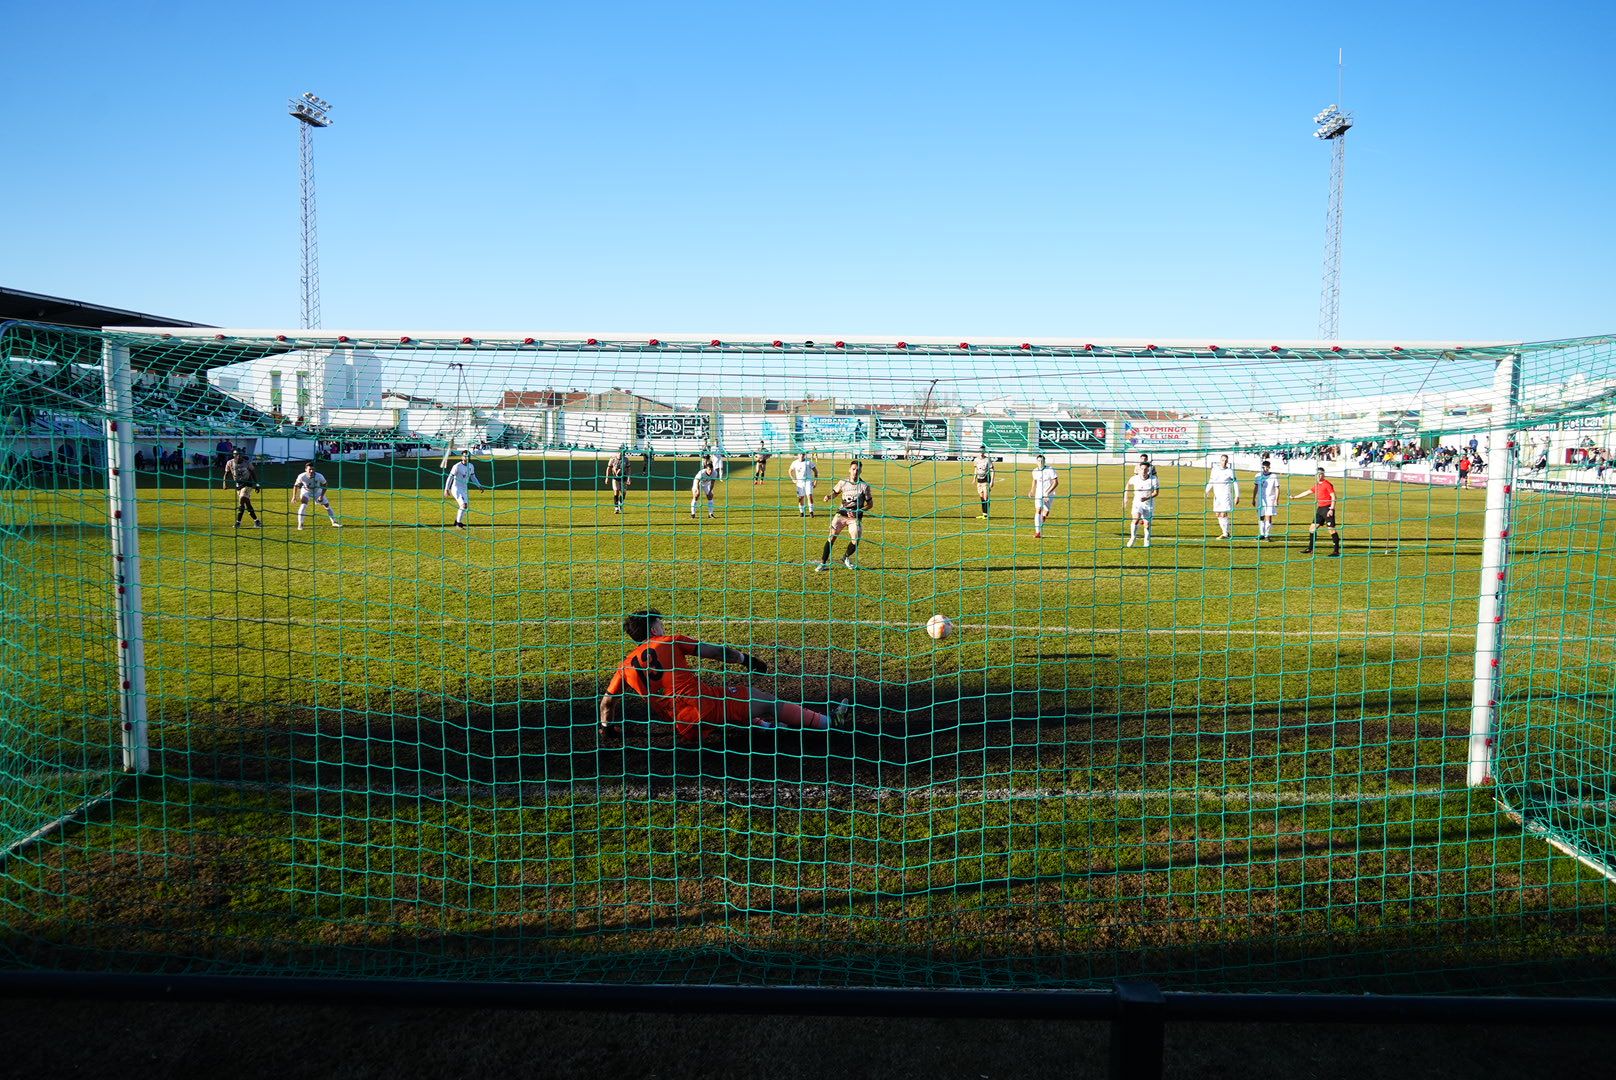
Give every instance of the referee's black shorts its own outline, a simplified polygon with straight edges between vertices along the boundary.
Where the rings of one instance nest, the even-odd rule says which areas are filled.
[[[1335,510],[1334,506],[1318,506],[1316,509],[1314,523],[1319,526],[1335,527],[1337,523]]]

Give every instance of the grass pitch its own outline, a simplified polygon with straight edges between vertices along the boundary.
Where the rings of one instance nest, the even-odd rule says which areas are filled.
[[[1166,467],[1152,548],[1125,548],[1121,467],[1064,467],[1054,519],[1033,538],[1025,470],[1003,469],[987,521],[960,462],[872,463],[876,500],[853,570],[815,574],[831,508],[800,518],[789,482],[732,471],[711,518],[683,492],[636,483],[620,516],[588,461],[571,477],[506,459],[481,462],[471,530],[449,528],[454,508],[413,471],[325,466],[342,531],[313,511],[299,533],[278,488],[260,496],[266,528],[232,528],[232,493],[164,476],[140,490],[153,775],[121,786],[109,807],[9,859],[3,886],[10,965],[504,977],[1081,986],[1132,973],[1179,985],[1332,989],[1609,988],[1609,883],[1531,836],[1464,784],[1484,494],[1410,485],[1341,482],[1342,558],[1301,553],[1312,503],[1285,501],[1273,543],[1257,542],[1247,487],[1232,542],[1218,540],[1199,470]],[[4,665],[12,681],[3,823],[15,838],[106,787],[118,740],[104,496],[61,490],[6,493]],[[1598,839],[1610,830],[1592,780],[1610,765],[1611,559],[1604,501],[1518,495],[1500,778],[1523,789],[1571,792],[1558,827]],[[812,704],[854,698],[857,733],[737,732],[722,749],[679,749],[665,724],[642,716],[619,742],[594,733],[595,699],[629,644],[617,624],[626,610],[660,607],[676,631],[738,645],[770,662],[769,691]],[[922,629],[936,611],[955,620],[955,636],[937,644]],[[822,495],[845,463],[822,460]]]

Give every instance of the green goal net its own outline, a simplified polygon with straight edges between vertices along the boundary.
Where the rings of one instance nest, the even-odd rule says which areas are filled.
[[[89,333],[15,323],[0,329],[0,968],[744,984],[1089,987],[1126,975],[1212,990],[1610,992],[1616,660],[1615,340],[1417,344],[868,341],[184,330]]]

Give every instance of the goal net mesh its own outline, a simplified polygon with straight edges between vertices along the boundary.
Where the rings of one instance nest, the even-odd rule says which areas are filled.
[[[443,978],[919,986],[1096,986],[1129,975],[1180,988],[1350,991],[1609,990],[1616,598],[1615,471],[1603,468],[1616,412],[1616,347],[1609,338],[1508,346],[940,342],[224,332],[90,333],[14,324],[0,331],[0,802],[2,967]],[[1514,457],[1503,622],[1487,783],[1467,784],[1488,485]],[[625,615],[660,610],[668,633],[746,653],[766,672],[692,654],[695,706],[621,689],[604,733],[599,700],[631,650]],[[140,641],[120,631],[121,572],[112,532],[123,522],[138,536]],[[871,494],[852,556],[840,482],[856,461]],[[145,680],[145,731],[119,725],[131,667]],[[108,432],[125,439],[133,498],[113,498]],[[1519,402],[1500,395],[1494,373],[1506,355],[1520,368]],[[1277,497],[1268,538],[1256,505],[1265,460]],[[1149,527],[1135,522],[1135,476],[1157,485]],[[1335,524],[1320,521],[1317,468],[1336,490]],[[108,363],[130,371],[127,398],[107,386]],[[150,768],[123,768],[143,734]]]

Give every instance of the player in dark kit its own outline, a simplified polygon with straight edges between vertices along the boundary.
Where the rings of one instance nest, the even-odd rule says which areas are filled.
[[[995,463],[983,445],[974,461],[973,473],[981,510],[977,518],[985,520],[989,518],[991,490],[995,482]]]
[[[815,572],[822,572],[828,569],[835,540],[842,531],[848,530],[850,541],[842,561],[844,568],[855,569],[853,558],[862,534],[862,521],[865,512],[873,508],[873,495],[869,484],[861,480],[861,462],[850,462],[848,478],[837,482],[825,500],[840,499],[838,507],[832,518],[830,534],[824,545],[821,560]]]
[[[760,442],[759,448],[755,456],[754,481],[754,486],[762,484],[765,480],[767,464],[771,456],[764,443]]]
[[[250,515],[254,526],[261,528],[262,523],[253,506],[251,496],[254,492],[262,490],[254,466],[247,458],[243,450],[237,449],[224,469],[224,488],[236,487],[237,503],[234,525],[240,527],[243,513]]]
[[[628,467],[626,450],[622,450],[608,459],[605,472],[606,482],[611,488],[613,495],[613,514],[620,514],[624,506],[626,491],[631,484]]]

